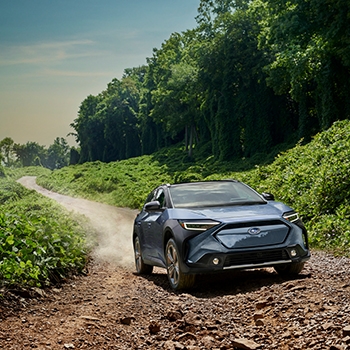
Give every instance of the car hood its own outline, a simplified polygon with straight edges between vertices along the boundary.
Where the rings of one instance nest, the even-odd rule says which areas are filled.
[[[244,221],[259,220],[270,220],[274,219],[281,218],[282,214],[292,210],[291,208],[279,202],[269,202],[265,204],[253,205],[235,206],[231,206],[216,208],[215,207],[192,210],[192,212],[196,217],[201,216],[204,218],[217,220],[224,223],[231,222],[239,221],[241,222],[243,218]]]

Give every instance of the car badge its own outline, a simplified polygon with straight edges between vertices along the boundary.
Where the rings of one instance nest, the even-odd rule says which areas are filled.
[[[248,231],[248,233],[252,235],[256,235],[260,233],[261,232],[260,228],[254,227],[253,228],[249,228]]]

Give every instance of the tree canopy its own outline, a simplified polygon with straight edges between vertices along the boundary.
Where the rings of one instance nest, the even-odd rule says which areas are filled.
[[[268,152],[277,145],[294,143],[303,138],[307,141],[314,134],[329,127],[334,121],[350,118],[350,20],[349,2],[345,0],[251,0],[200,0],[196,28],[180,33],[174,33],[148,58],[146,66],[126,69],[121,80],[115,79],[97,96],[88,96],[81,104],[77,118],[71,125],[75,130],[77,140],[81,147],[80,162],[99,160],[108,161],[123,159],[142,154],[149,154],[164,146],[182,141],[191,156],[193,147],[204,148],[218,160],[229,160]]]
[[[57,137],[52,144],[47,148],[35,142],[30,141],[25,144],[18,144],[13,141],[12,138],[6,137],[0,143],[0,168],[2,164],[7,167],[34,166],[42,166],[52,170],[61,168],[68,165],[72,159],[72,151],[76,149],[70,147],[65,139]]]

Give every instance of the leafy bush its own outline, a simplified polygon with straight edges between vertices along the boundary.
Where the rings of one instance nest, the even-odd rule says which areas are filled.
[[[5,171],[4,167],[0,164],[0,178],[2,178],[6,177]]]
[[[0,274],[2,282],[11,285],[17,284],[33,286],[42,286],[47,285],[64,277],[68,271],[79,270],[84,266],[85,260],[81,250],[82,240],[77,237],[68,223],[63,228],[57,221],[44,217],[33,216],[28,219],[26,217],[19,215],[0,213]]]
[[[80,271],[84,268],[86,257],[84,232],[81,227],[57,204],[46,198],[39,195],[34,191],[29,191],[12,179],[0,179],[0,201],[1,205],[0,220],[0,285],[43,286],[60,280],[71,273]]]
[[[41,166],[28,166],[30,167],[14,168],[5,168],[5,172],[7,176],[13,179],[18,179],[23,176],[38,176],[44,174],[49,174],[51,171],[48,169]]]
[[[0,182],[0,205],[5,205],[3,204],[19,200],[25,196],[26,191],[24,187],[10,179],[1,179]]]

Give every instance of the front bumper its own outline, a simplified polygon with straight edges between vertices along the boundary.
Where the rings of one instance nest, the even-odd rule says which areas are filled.
[[[241,252],[224,254],[214,253],[205,254],[199,261],[195,262],[188,260],[186,262],[187,270],[186,268],[186,273],[208,273],[227,270],[238,269],[247,269],[267,267],[271,267],[282,264],[305,262],[310,259],[310,254],[309,250],[305,250],[298,246],[292,246],[282,249],[278,249],[258,250]],[[293,252],[297,252],[296,251],[304,255],[292,257]]]
[[[208,273],[233,269],[246,269],[267,267],[271,267],[282,264],[297,263],[304,262],[310,259],[310,252],[308,248],[307,235],[305,227],[297,225],[290,225],[287,232],[281,230],[282,234],[274,233],[270,229],[272,240],[266,233],[260,241],[258,237],[251,238],[243,237],[249,243],[245,248],[242,243],[243,239],[237,240],[236,238],[226,237],[224,241],[218,232],[210,232],[196,236],[187,242],[187,251],[186,258],[183,262],[182,271],[189,274],[194,273]],[[236,245],[230,243],[238,241]],[[279,238],[283,235],[283,239]]]

